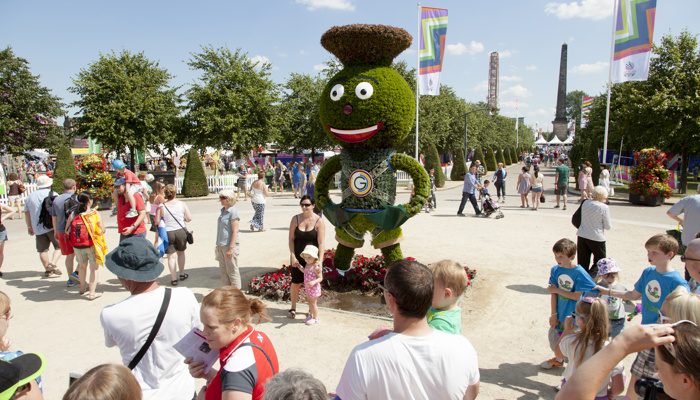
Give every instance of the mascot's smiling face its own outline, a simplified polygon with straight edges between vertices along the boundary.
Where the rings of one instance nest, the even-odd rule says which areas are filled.
[[[414,120],[415,108],[415,101],[413,93],[404,78],[390,67],[378,66],[357,65],[347,67],[330,79],[321,96],[320,103],[320,118],[331,141],[345,148],[382,148],[398,146],[409,133]]]

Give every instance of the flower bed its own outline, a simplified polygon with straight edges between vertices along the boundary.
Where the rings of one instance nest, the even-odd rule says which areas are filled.
[[[343,276],[339,275],[333,266],[333,258],[335,254],[335,249],[329,249],[324,254],[324,279],[322,283],[323,290],[327,291],[342,292],[357,291],[363,294],[374,296],[380,295],[378,284],[384,277],[386,273],[384,259],[382,255],[371,257],[360,255],[355,256],[348,271]],[[290,300],[291,278],[290,266],[285,265],[276,271],[266,273],[252,279],[247,293],[260,296],[266,299],[286,301]],[[476,276],[476,271],[465,267],[467,273],[469,277],[469,287]],[[416,260],[408,256],[407,260]],[[304,302],[303,295],[299,301]]]
[[[110,198],[113,187],[113,180],[111,175],[107,170],[107,163],[104,155],[98,154],[92,154],[92,155],[81,157],[76,160],[76,164],[79,170],[79,174],[76,180],[78,192],[87,191],[91,193],[95,199],[103,199]]]
[[[665,169],[663,163],[666,159],[666,155],[662,151],[655,149],[644,149],[634,154],[637,163],[630,171],[632,181],[629,186],[630,193],[650,198],[659,195],[665,198],[670,198],[672,191],[670,187],[666,182],[669,176],[669,171]]]

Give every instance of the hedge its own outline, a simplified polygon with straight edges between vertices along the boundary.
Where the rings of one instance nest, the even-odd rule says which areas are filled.
[[[438,152],[436,147],[434,144],[430,144],[425,154],[425,169],[428,174],[430,169],[433,168],[435,169],[435,183],[438,188],[444,187],[446,178],[442,170],[441,164]]]
[[[454,163],[450,175],[450,179],[454,181],[463,181],[467,171],[466,164],[464,157],[464,154],[462,150],[456,150],[454,153]]]
[[[497,168],[497,164],[495,155],[493,150],[489,148],[487,148],[485,158],[485,167],[487,171],[495,171]]]
[[[207,196],[209,192],[208,186],[204,169],[198,153],[193,147],[188,154],[187,165],[183,182],[182,193],[185,197],[196,197]]]
[[[50,189],[60,194],[64,192],[63,181],[68,178],[72,179],[76,179],[78,172],[71,151],[67,147],[63,146],[58,149],[56,163],[56,167],[53,176],[53,183]]]

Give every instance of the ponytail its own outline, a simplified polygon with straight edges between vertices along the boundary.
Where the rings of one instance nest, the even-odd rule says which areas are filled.
[[[89,202],[93,198],[91,193],[86,191],[80,193],[77,197],[77,199],[79,203],[77,212],[78,214],[83,213],[87,211]]]
[[[593,343],[594,349],[594,354],[602,349],[608,337],[609,327],[608,312],[606,303],[601,298],[591,298],[587,297],[579,301],[576,306],[576,313],[587,319],[585,325],[575,334],[576,336],[574,343],[577,351],[577,356],[575,362],[577,368],[582,362],[589,344]]]

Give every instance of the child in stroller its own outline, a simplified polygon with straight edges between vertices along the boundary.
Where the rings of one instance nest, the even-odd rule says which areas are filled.
[[[482,210],[484,217],[489,217],[492,213],[496,213],[496,220],[505,217],[496,201],[493,201],[489,194],[488,189],[490,182],[485,179],[483,187],[479,189],[482,199]]]

